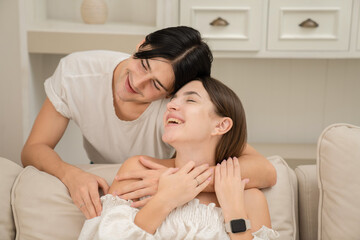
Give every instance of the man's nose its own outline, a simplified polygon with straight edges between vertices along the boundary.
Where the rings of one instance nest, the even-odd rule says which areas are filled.
[[[151,78],[150,77],[147,73],[144,74],[142,73],[138,74],[137,75],[133,80],[133,84],[135,88],[140,89],[144,89],[146,85],[150,82]]]

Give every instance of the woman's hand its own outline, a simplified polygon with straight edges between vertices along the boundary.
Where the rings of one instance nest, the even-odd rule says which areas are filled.
[[[158,185],[160,177],[168,168],[164,166],[147,159],[143,156],[139,157],[139,162],[147,169],[134,171],[127,171],[120,174],[115,177],[115,181],[130,180],[135,180],[133,179],[139,180],[128,184],[120,189],[118,188],[113,190],[113,194],[117,195],[122,198],[129,200],[129,199],[133,200],[132,207],[141,207],[145,205],[151,198],[146,198],[142,200],[138,201],[133,201],[136,199],[147,196],[152,196],[156,193],[158,189]]]
[[[193,199],[210,183],[211,177],[213,170],[206,164],[201,165],[194,168],[195,163],[192,161],[190,161],[180,169],[174,168],[170,168],[165,172],[161,175],[159,183],[158,191],[154,198],[156,198],[160,201],[166,203],[168,208],[172,209],[181,206]]]
[[[88,173],[79,169],[68,172],[66,177],[62,180],[67,187],[69,191],[71,197],[76,206],[81,210],[87,219],[94,218],[92,217],[100,216],[102,209],[99,192],[99,188],[102,188],[104,194],[107,194],[109,187],[106,181],[102,178],[93,174]]]
[[[217,164],[215,171],[215,192],[219,203],[222,209],[225,220],[234,218],[231,216],[239,216],[239,214],[243,214],[245,212],[244,199],[244,189],[246,184],[249,180],[247,179],[241,180],[240,166],[238,160],[235,156],[234,158],[228,158],[227,160],[223,160],[221,164]]]

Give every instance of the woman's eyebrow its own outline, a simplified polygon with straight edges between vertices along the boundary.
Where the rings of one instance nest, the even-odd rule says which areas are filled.
[[[200,97],[201,99],[201,97],[197,92],[193,91],[188,91],[183,93],[185,94],[183,95],[196,95]]]

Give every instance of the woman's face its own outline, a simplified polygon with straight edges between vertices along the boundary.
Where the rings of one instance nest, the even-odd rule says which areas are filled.
[[[174,96],[167,106],[167,110],[164,115],[164,121],[165,131],[162,138],[164,142],[171,144],[184,141],[184,142],[199,141],[210,139],[220,117],[215,114],[213,102],[212,103],[208,94],[200,81],[191,81],[179,90]]]
[[[123,101],[127,101],[141,103],[148,103],[165,97],[171,93],[175,79],[174,71],[170,62],[162,58],[146,59],[135,59],[132,57],[123,62],[119,77],[115,81],[115,96]]]

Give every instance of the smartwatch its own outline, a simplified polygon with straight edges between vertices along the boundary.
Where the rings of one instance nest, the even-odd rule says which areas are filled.
[[[231,233],[235,233],[244,232],[250,229],[251,229],[251,225],[250,220],[246,219],[234,219],[227,223],[225,223],[225,228],[226,232]]]

